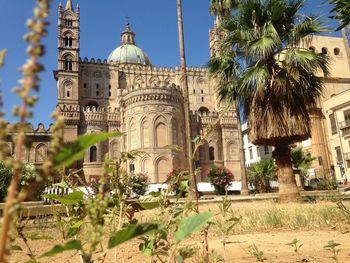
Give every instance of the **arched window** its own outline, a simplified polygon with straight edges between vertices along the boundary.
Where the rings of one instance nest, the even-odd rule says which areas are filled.
[[[70,56],[66,56],[64,60],[64,69],[68,71],[72,71],[73,65],[72,61],[72,57]]]
[[[209,160],[215,160],[215,151],[214,147],[209,147]]]
[[[197,110],[202,114],[204,113],[208,114],[209,113],[209,109],[205,107],[201,107]]]
[[[315,47],[313,46],[311,46],[310,45],[309,50],[315,52]]]
[[[68,35],[66,35],[64,39],[64,46],[69,48],[73,47],[72,46],[73,41],[72,36]]]
[[[67,91],[67,98],[71,97],[70,96],[70,91]]]
[[[35,151],[35,162],[44,162],[45,159],[47,154],[47,148],[45,144],[40,144],[36,146]]]
[[[156,127],[156,147],[163,147],[167,145],[167,141],[166,126],[164,123],[158,123]]]
[[[92,146],[90,149],[89,154],[89,161],[92,162],[96,162],[97,160],[97,150],[96,146]]]
[[[130,126],[130,149],[134,149],[137,148],[137,139],[136,141],[137,136],[137,132],[135,123],[131,123]]]
[[[321,50],[322,54],[328,54],[328,49],[325,47],[324,46]]]
[[[67,26],[71,26],[69,27],[73,26],[73,22],[72,19],[65,19],[64,23],[66,27]]]
[[[334,48],[334,55],[339,56],[340,54],[340,49],[338,48]]]
[[[156,171],[156,177],[157,183],[164,183],[166,180],[166,175],[170,170],[171,169],[169,165],[169,161],[167,159],[163,158],[162,158],[158,161],[157,161],[155,169]]]

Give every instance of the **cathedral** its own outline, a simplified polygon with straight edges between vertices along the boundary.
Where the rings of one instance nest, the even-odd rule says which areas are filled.
[[[119,131],[123,133],[122,138],[113,138],[93,146],[87,151],[84,160],[78,163],[78,168],[82,169],[86,182],[93,180],[101,174],[103,162],[106,155],[110,158],[117,158],[120,153],[136,149],[146,153],[143,157],[138,158],[127,164],[128,172],[147,174],[151,183],[163,183],[166,179],[166,174],[174,169],[185,169],[187,163],[184,152],[175,151],[166,145],[174,145],[185,148],[183,92],[180,87],[180,69],[154,66],[150,57],[137,45],[135,32],[132,31],[130,24],[126,24],[119,44],[104,60],[96,59],[80,58],[80,9],[78,5],[74,8],[72,1],[68,0],[64,8],[60,3],[58,10],[58,69],[53,73],[57,83],[57,109],[63,117],[65,124],[64,137],[65,141],[75,140],[79,135],[101,132]],[[200,148],[196,157],[196,167],[200,166],[202,171],[199,180],[206,180],[206,171],[214,164],[225,167],[233,172],[236,180],[240,180],[240,167],[236,110],[232,109],[226,112],[215,129]],[[215,81],[208,77],[206,68],[191,68],[187,68],[188,76],[192,139],[203,132],[207,125],[217,123],[220,107],[216,100]],[[210,32],[210,48],[213,55],[220,36],[214,29]],[[40,143],[41,152],[45,152],[46,143]]]

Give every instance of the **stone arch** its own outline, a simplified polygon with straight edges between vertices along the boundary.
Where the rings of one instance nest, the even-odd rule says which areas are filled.
[[[234,159],[236,158],[239,151],[238,146],[238,144],[237,143],[233,141],[229,141],[227,144],[227,153],[228,159]]]
[[[47,152],[47,146],[43,143],[38,144],[35,148],[35,162],[40,162],[38,163],[44,162],[45,158],[46,160]]]
[[[161,116],[158,116],[154,123],[154,130],[155,140],[154,138],[155,146],[158,147],[162,147],[168,144],[168,141],[167,122],[166,118],[164,116],[160,115]]]
[[[135,77],[133,82],[133,86],[137,88],[139,88],[143,87],[144,82],[144,78],[140,75],[138,75],[136,76]]]
[[[160,157],[156,160],[155,165],[155,173],[156,181],[159,183],[163,183],[166,181],[166,177],[167,173],[171,170],[170,163],[167,157]]]
[[[94,100],[88,100],[90,101],[86,102],[85,107],[89,107],[91,110],[93,106],[94,107],[97,109],[99,106],[98,102]]]
[[[63,87],[63,97],[69,98],[70,97],[74,94],[72,94],[73,92],[73,81],[70,79],[68,79],[64,81],[62,85]]]
[[[151,131],[151,127],[149,119],[146,116],[141,122],[141,144],[142,148],[146,148],[151,147],[150,137]]]
[[[321,51],[323,55],[324,54],[328,54],[328,49],[326,47],[322,47]]]
[[[64,70],[71,71],[73,70],[73,62],[74,58],[73,54],[69,53],[65,53],[67,54],[64,54],[63,58],[64,62]]]
[[[216,156],[215,155],[215,148],[212,146],[210,146],[209,149],[209,160],[214,161]]]
[[[112,159],[116,159],[120,157],[120,141],[119,139],[115,139],[110,142],[109,151],[111,160]]]
[[[158,86],[160,81],[158,77],[156,76],[152,76],[149,81],[150,88],[151,87],[156,87]]]
[[[97,162],[97,148],[96,146],[92,146],[91,148],[90,146],[89,153],[89,162]]]
[[[341,54],[340,49],[336,47],[336,49],[335,47],[333,51],[335,56],[341,56]]]
[[[129,139],[129,149],[136,149],[137,147],[137,140],[134,138],[137,138],[137,128],[136,121],[133,119],[131,119],[129,123],[129,133],[128,131]]]
[[[202,114],[208,114],[209,113],[209,109],[206,107],[203,106],[199,108],[198,111]]]

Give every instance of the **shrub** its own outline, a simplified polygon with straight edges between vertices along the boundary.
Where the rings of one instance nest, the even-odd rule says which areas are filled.
[[[138,195],[144,195],[146,192],[149,185],[149,179],[147,175],[142,173],[137,173],[139,174],[132,174],[129,178],[129,185],[132,191],[133,192]]]
[[[215,165],[214,164],[208,174],[208,178],[210,183],[214,185],[215,189],[215,191],[219,194],[225,194],[226,190],[226,188],[230,185],[234,178],[232,173],[227,169],[223,167],[220,167],[220,168]]]
[[[4,161],[0,161],[0,202],[3,202],[7,194],[7,190],[10,184],[12,176],[12,171],[5,166],[3,162]]]
[[[189,176],[188,172],[187,171],[183,171],[176,169],[173,170],[167,174],[167,178],[166,182],[167,182],[172,192],[173,191],[174,191],[176,195],[180,195],[182,197],[186,196],[187,192],[188,192]]]
[[[20,191],[20,190],[29,185],[29,183],[36,180],[38,175],[38,174],[34,165],[30,163],[24,163],[22,166],[21,176],[20,178],[18,190]],[[11,181],[13,173],[12,169],[7,168],[3,162],[4,161],[0,161],[0,201],[2,202],[6,196],[7,195],[7,191]],[[40,196],[42,193],[44,186],[41,188],[36,190],[34,196],[29,200],[40,200]]]
[[[258,192],[269,192],[271,191],[270,182],[271,180],[275,180],[277,179],[276,172],[276,166],[273,160],[274,159],[264,159],[256,163],[254,163],[250,166],[247,174],[247,178],[249,183],[254,186],[255,190]]]

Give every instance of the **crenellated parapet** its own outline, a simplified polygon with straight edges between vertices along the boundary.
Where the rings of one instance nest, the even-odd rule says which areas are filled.
[[[62,117],[63,117],[66,124],[75,125],[73,124],[78,124],[80,120],[80,107],[79,105],[63,104],[58,104],[56,107],[56,109]]]
[[[235,128],[239,127],[237,126],[238,124],[237,115],[235,111],[231,111],[224,113],[220,120],[220,123],[222,127],[231,128]]]
[[[225,127],[233,127],[231,128],[237,127],[238,122],[237,121],[237,117],[236,113],[231,111],[223,114],[221,117],[218,112],[212,111],[214,112],[208,112],[190,111],[191,123],[202,123],[200,124],[205,125],[214,124],[220,117],[220,126]]]
[[[81,119],[86,122],[87,125],[92,125],[101,124],[106,125],[108,121],[109,122],[114,122],[112,123],[116,124],[120,123],[120,113],[118,108],[114,108],[110,107],[106,108],[101,107],[97,107],[91,106],[93,107],[86,106],[88,107],[81,107]]]

